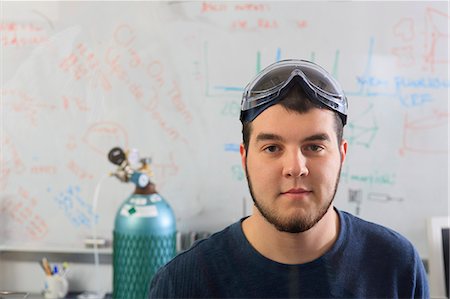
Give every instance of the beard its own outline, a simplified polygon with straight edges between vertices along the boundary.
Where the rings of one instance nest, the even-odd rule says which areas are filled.
[[[305,216],[296,215],[289,217],[283,217],[282,213],[278,210],[270,207],[264,204],[256,198],[252,185],[250,176],[248,172],[247,161],[245,161],[246,164],[245,171],[250,193],[255,206],[264,218],[280,232],[295,233],[301,233],[307,231],[313,227],[325,216],[333,201],[337,191],[338,184],[340,179],[341,168],[340,166],[332,194],[332,195],[325,203],[321,205],[317,211]]]

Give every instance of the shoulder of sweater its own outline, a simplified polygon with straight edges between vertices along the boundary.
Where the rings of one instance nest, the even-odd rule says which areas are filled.
[[[207,238],[196,241],[190,248],[177,254],[174,258],[165,265],[162,269],[166,269],[174,266],[178,267],[183,264],[197,263],[200,256],[204,259],[218,251],[224,250],[223,246],[224,242],[228,241],[232,230],[235,229],[234,225],[238,225],[238,223],[234,223],[225,228],[224,229],[213,234]]]
[[[392,229],[382,225],[369,221],[363,219],[346,212],[341,211],[343,220],[346,221],[348,232],[359,238],[370,241],[375,246],[382,247],[380,246],[388,247],[392,250],[398,250],[404,253],[409,252],[414,255],[414,247],[408,239],[398,232]]]

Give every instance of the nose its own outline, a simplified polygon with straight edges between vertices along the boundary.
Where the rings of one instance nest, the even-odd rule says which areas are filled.
[[[286,154],[286,156],[284,160],[283,171],[283,175],[287,177],[299,177],[308,175],[309,171],[306,164],[306,158],[302,153],[300,149],[298,149]]]

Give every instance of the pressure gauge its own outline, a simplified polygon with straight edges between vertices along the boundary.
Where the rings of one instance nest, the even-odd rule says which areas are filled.
[[[140,188],[144,188],[148,185],[150,181],[148,176],[144,173],[138,172],[133,172],[131,176],[130,180]]]
[[[139,177],[138,181],[138,185],[141,189],[142,188],[146,187],[149,183],[149,179],[147,175],[145,174],[141,174]]]

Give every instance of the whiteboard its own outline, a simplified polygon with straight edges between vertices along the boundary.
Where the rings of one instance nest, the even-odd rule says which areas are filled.
[[[133,2],[2,2],[1,43],[1,118],[0,243],[22,246],[82,247],[84,238],[96,228],[99,235],[111,238],[115,214],[120,204],[134,189],[131,184],[123,184],[108,174],[116,169],[107,159],[107,153],[114,146],[139,150],[140,157],[152,157],[153,178],[159,191],[175,210],[178,231],[217,231],[250,212],[251,200],[240,161],[241,126],[238,119],[241,94],[244,86],[262,68],[280,59],[295,58],[312,60],[324,67],[342,83],[349,99],[349,121],[344,135],[350,144],[335,203],[338,208],[397,230],[413,242],[423,256],[427,256],[426,221],[429,217],[448,216],[448,169],[449,15],[447,2],[416,1],[394,2]],[[97,207],[92,206],[96,186],[100,186]]]

